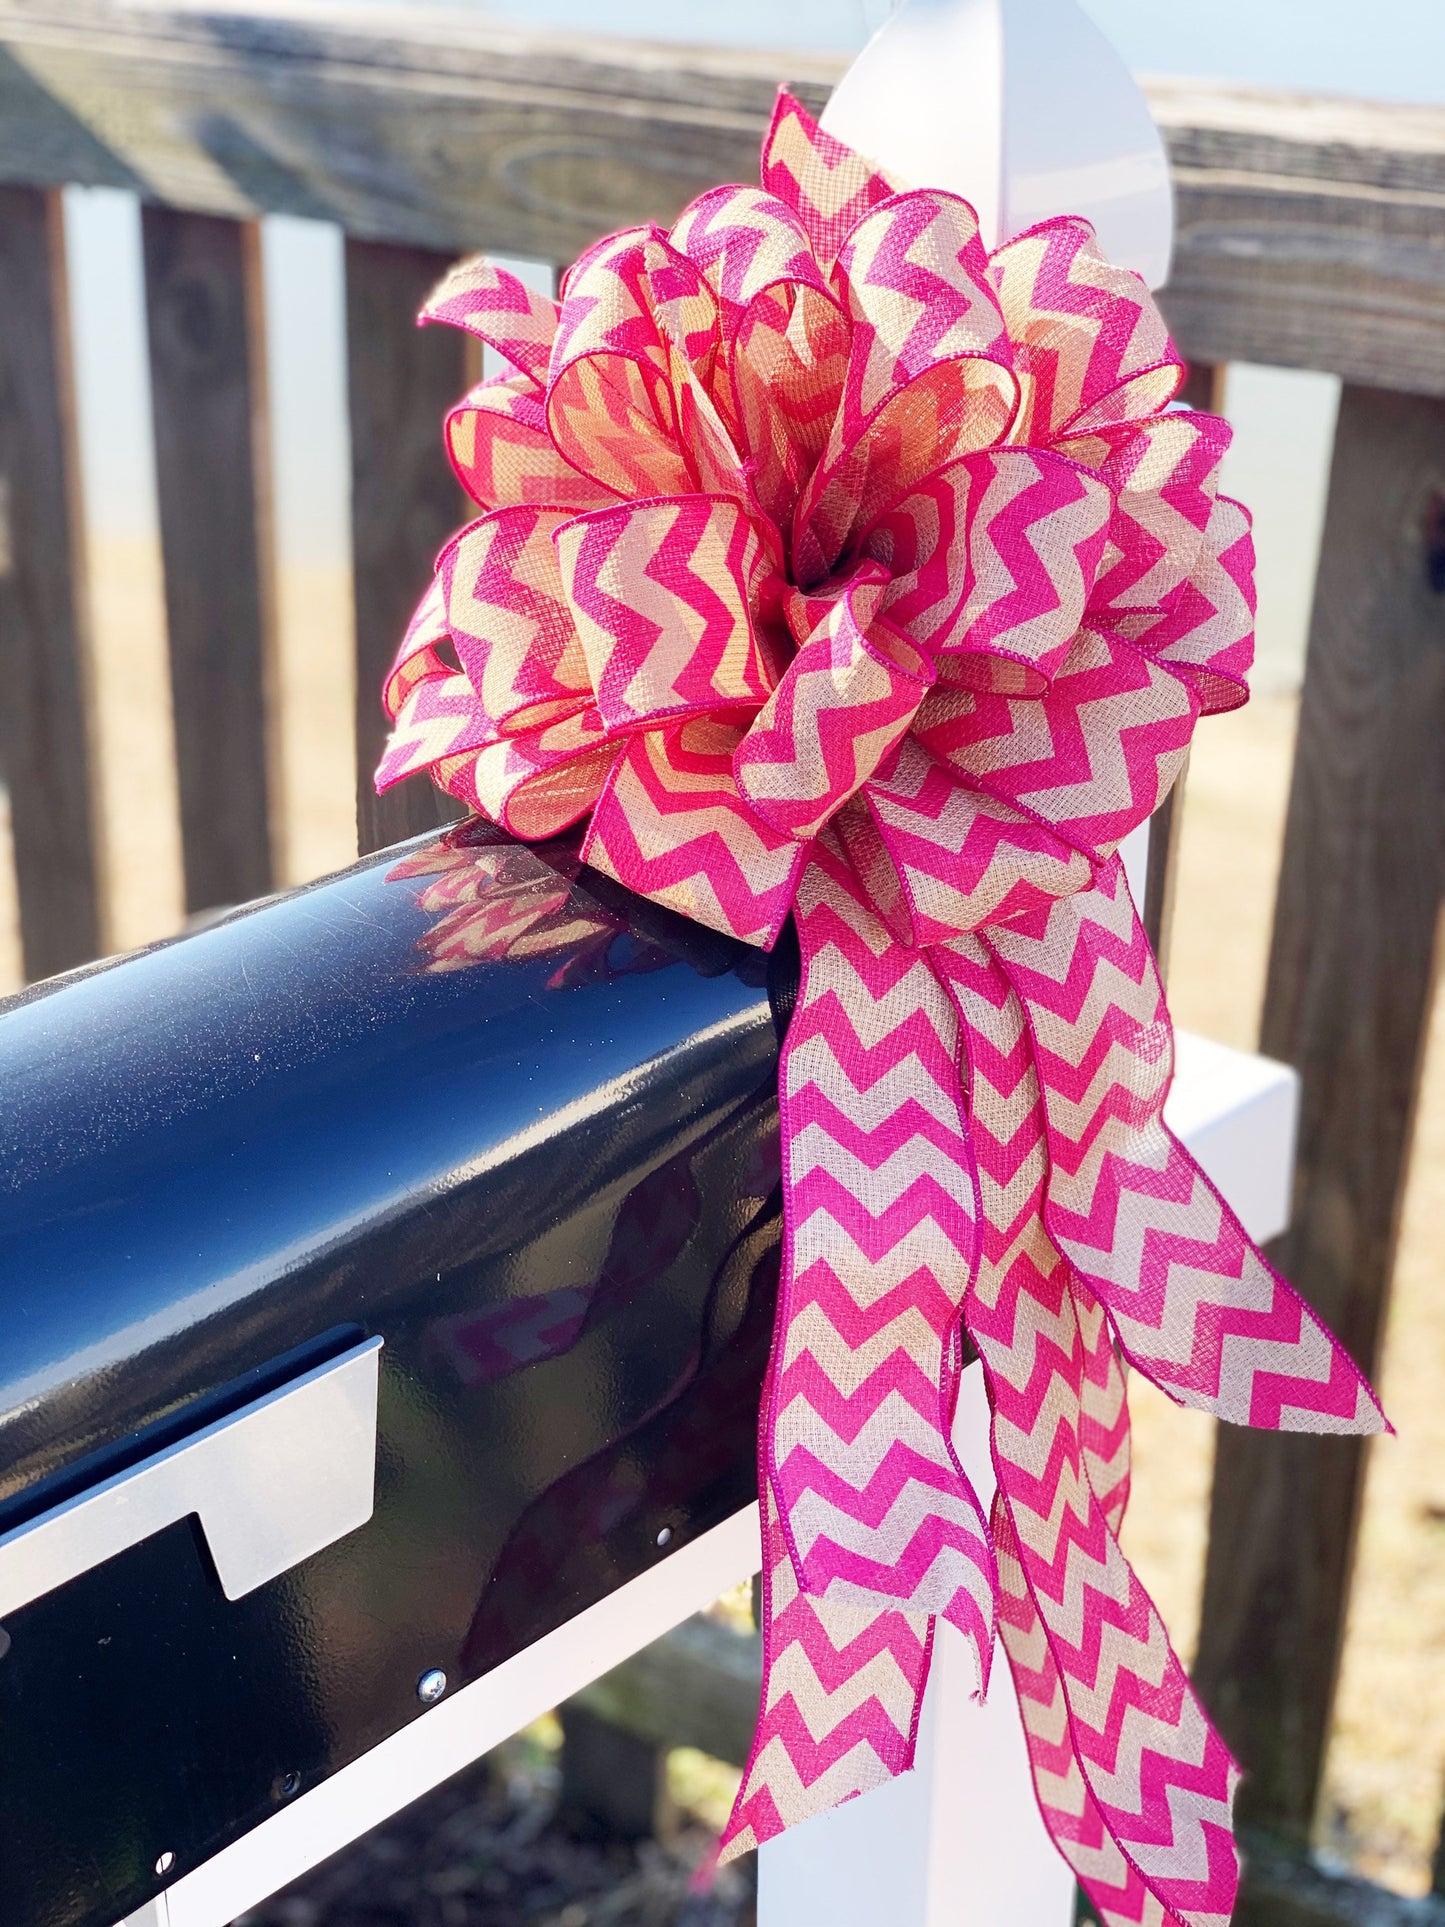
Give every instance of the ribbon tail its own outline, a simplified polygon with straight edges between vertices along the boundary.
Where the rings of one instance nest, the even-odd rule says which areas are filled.
[[[1122,1510],[1116,1434],[1124,1418],[1110,1403],[1122,1389],[1098,1360],[1104,1321],[1081,1308],[1069,1263],[1050,1238],[1043,1216],[1049,1154],[1038,1075],[1020,1003],[982,942],[966,937],[936,952],[958,1004],[969,1061],[972,1133],[982,1200],[982,1250],[966,1309],[967,1328],[981,1356],[994,1415],[993,1446],[998,1483],[994,1529],[1015,1557],[1015,1600],[1026,1592],[1049,1654],[1041,1661],[1029,1611],[1011,1604],[1010,1656],[1025,1674],[1025,1718],[1078,1769],[1080,1793],[1057,1808],[1051,1792],[1043,1801],[1046,1820],[1068,1860],[1083,1843],[1098,1863],[1080,1866],[1081,1877],[1127,1894],[1148,1893],[1160,1912],[1192,1927],[1225,1927],[1239,1879],[1230,1824],[1237,1769],[1194,1696],[1155,1609],[1119,1548],[1093,1479],[1106,1480],[1112,1513]]]
[[[999,1630],[1016,1689],[1036,1794],[1048,1832],[1107,1927],[1180,1927],[1179,1918],[1164,1907],[1120,1848],[1090,1791],[1073,1746],[1068,1708],[1061,1678],[1027,1578],[1006,1505],[996,1499],[992,1524],[1000,1577]]]
[[[957,1327],[977,1248],[974,1168],[962,1107],[956,1014],[925,953],[903,947],[876,915],[838,847],[824,838],[805,874],[796,904],[803,974],[779,1070],[786,1228],[776,1337],[761,1426],[762,1481],[769,1534],[767,1580],[778,1603],[769,1607],[762,1726],[727,1840],[750,1843],[908,1767],[932,1616],[948,1617],[970,1640],[985,1681],[992,1651],[996,1572],[983,1513],[949,1441],[958,1370]],[[910,1709],[876,1682],[884,1658]],[[803,1672],[830,1679],[826,1689],[798,1683]]]
[[[1131,1435],[1125,1372],[1105,1312],[1076,1272],[1069,1278],[1084,1360],[1080,1388],[1080,1445],[1086,1471],[1110,1529],[1117,1537],[1129,1502],[1131,1474]]]
[[[771,1480],[760,1478],[763,1560],[763,1677],[759,1715],[750,1756],[719,1848],[720,1863],[736,1858],[800,1822],[881,1784],[911,1767],[932,1643],[932,1617],[895,1610],[865,1610],[812,1597],[800,1589]]]
[[[1115,857],[1092,888],[1055,902],[1046,913],[988,929],[984,941],[1019,999],[1031,1034],[1045,1113],[1049,1166],[1045,1212],[1049,1232],[1109,1314],[1126,1357],[1179,1403],[1237,1423],[1269,1429],[1362,1434],[1389,1429],[1371,1387],[1337,1340],[1295,1290],[1269,1265],[1200,1167],[1163,1123],[1162,1111],[1173,1069],[1172,1030],[1155,961]]]
[[[900,945],[873,912],[839,851],[825,847],[805,874],[797,904],[803,976],[779,1071],[786,1230],[774,1379],[764,1421],[771,1478],[801,1585],[813,1595],[865,1607],[896,1607],[948,1616],[973,1642],[983,1671],[990,1652],[995,1577],[984,1515],[948,1441],[954,1385],[953,1342],[977,1244],[972,1163],[959,1083],[956,1015],[925,954]]]

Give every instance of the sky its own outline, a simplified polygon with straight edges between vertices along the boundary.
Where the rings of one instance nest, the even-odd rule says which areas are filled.
[[[1267,86],[1424,102],[1445,103],[1445,5],[1439,0],[1254,0],[1081,0],[1084,7],[1136,72],[1191,74]],[[451,0],[451,4],[539,26],[608,31],[648,38],[824,48],[842,52],[859,47],[888,14],[885,0],[675,0]]]
[[[1082,0],[1085,8],[1136,72],[1181,73],[1273,87],[1437,104],[1445,102],[1445,4],[1434,0],[1272,0]]]

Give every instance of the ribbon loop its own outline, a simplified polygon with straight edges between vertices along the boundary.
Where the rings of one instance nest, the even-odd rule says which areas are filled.
[[[1236,708],[1249,698],[1245,677],[1252,658],[1255,607],[1254,554],[1249,513],[1228,497],[1215,500],[1193,570],[1156,613],[1137,615],[1120,623],[1120,630],[1195,689],[1205,715]]]
[[[480,255],[456,263],[428,298],[419,317],[423,322],[444,322],[462,328],[481,339],[512,363],[534,389],[542,388],[558,326],[558,304]]]
[[[1117,615],[1155,610],[1187,581],[1197,562],[1215,506],[1220,465],[1233,437],[1226,422],[1201,414],[1172,413],[1140,426],[1123,439],[1100,470],[1112,496],[1109,562],[1095,590],[1094,608]]]
[[[672,353],[653,314],[647,261],[650,230],[633,230],[601,243],[579,262],[567,279],[562,319],[552,354],[546,397],[547,431],[563,459],[615,495],[626,497],[690,493],[696,485],[692,466],[679,441],[677,414],[672,391]]]
[[[950,655],[951,681],[1003,695],[1043,696],[1065,657],[1089,607],[1115,501],[1103,479],[1046,452],[1009,447],[972,455],[944,467],[880,517],[865,539],[866,551],[888,565],[892,578],[884,603],[889,619],[937,654]]]
[[[1051,830],[1093,862],[1151,815],[1183,769],[1199,706],[1189,687],[1122,639],[1085,627],[1075,637],[1045,699],[1012,699],[982,694],[920,723],[918,738],[929,753],[969,782]]]
[[[598,801],[615,755],[596,710],[590,708],[538,730],[481,747],[475,754],[441,770],[451,792],[519,838],[537,840],[555,835],[580,820]]]
[[[865,796],[884,852],[894,867],[907,911],[911,943],[924,945],[946,942],[973,929],[1049,906],[1056,898],[1087,886],[1093,874],[1089,860],[1044,823],[1030,818],[1006,802],[964,783],[915,737],[905,740],[889,777],[869,783]]]
[[[827,575],[887,501],[956,457],[997,444],[1007,435],[1019,401],[1006,327],[992,288],[974,210],[955,196],[913,191],[881,203],[862,218],[843,244],[833,274],[848,295],[852,337],[843,391],[827,444],[799,505],[793,552],[797,580],[805,586]]]
[[[1016,440],[1042,446],[1098,434],[1121,422],[1145,419],[1165,408],[1176,396],[1186,373],[1155,302],[1139,275],[1111,264],[1101,252],[1091,223],[1076,216],[1043,222],[1001,246],[990,259],[989,270],[1010,340],[1018,345],[1017,366],[1023,389]]]
[[[701,270],[722,305],[734,312],[734,326],[751,304],[777,287],[808,289],[833,301],[828,276],[814,255],[803,220],[786,202],[765,191],[737,186],[715,188],[688,206],[670,231],[671,245]]]
[[[447,624],[460,662],[498,736],[515,735],[581,712],[592,704],[587,660],[568,610],[554,546],[555,531],[566,520],[564,513],[546,509],[503,508],[481,518],[459,534],[442,553],[437,568],[445,599]]]
[[[775,679],[772,664],[752,615],[769,567],[757,531],[735,501],[686,496],[623,504],[558,524],[554,531],[561,583],[600,713],[609,729],[622,732],[709,711],[757,707],[766,701]]]
[[[733,758],[743,733],[739,727],[706,717],[633,736],[616,759],[582,847],[585,860],[628,887],[717,930],[766,947],[773,945],[787,920],[807,848],[763,823],[742,801],[733,772]]]
[[[615,500],[612,492],[582,473],[563,458],[547,432],[544,399],[526,376],[479,383],[448,414],[443,433],[450,462],[465,492],[484,509],[506,506],[552,507],[577,512]]]
[[[763,187],[795,212],[809,237],[820,268],[830,270],[846,237],[872,206],[896,193],[901,185],[824,130],[788,91],[780,89],[772,119],[763,143],[760,172]]]

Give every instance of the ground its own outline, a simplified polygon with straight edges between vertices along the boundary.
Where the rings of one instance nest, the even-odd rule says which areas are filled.
[[[601,1846],[573,1840],[555,1822],[555,1733],[545,1721],[452,1781],[240,1920],[235,1927],[754,1927],[754,1876],[749,1862],[708,1873],[714,1836],[706,1821],[691,1820],[666,1842]],[[707,1789],[701,1801],[716,1826]]]

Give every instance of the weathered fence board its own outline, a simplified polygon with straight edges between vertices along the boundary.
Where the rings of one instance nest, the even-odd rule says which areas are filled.
[[[1297,1066],[1303,1083],[1295,1216],[1278,1261],[1368,1372],[1378,1361],[1434,968],[1437,918],[1445,879],[1445,598],[1429,546],[1445,500],[1445,404],[1348,386],[1341,402],[1262,1030],[1262,1050]],[[1220,1429],[1196,1679],[1246,1770],[1244,1811],[1262,1825],[1304,1839],[1314,1820],[1343,1629],[1364,1461],[1362,1441]]]
[[[1192,408],[1224,414],[1224,398],[1226,366],[1195,360],[1190,363],[1184,384],[1178,397],[1179,401]]]
[[[38,979],[89,960],[102,948],[101,894],[86,709],[85,616],[64,276],[64,245],[58,192],[0,186],[0,774],[8,788],[26,976]]]
[[[557,1811],[560,1824],[573,1835],[601,1840],[637,1841],[664,1836],[676,1826],[677,1814],[669,1793],[666,1750],[594,1713],[574,1700],[558,1709],[563,1738],[561,1779]]]
[[[1436,395],[1445,388],[1445,109],[1257,92],[1180,79],[1150,82],[1149,102],[1166,140],[1179,209],[1175,262],[1164,304],[1172,327],[1191,358],[1320,369],[1372,386]]]
[[[1279,1850],[1278,1843],[1247,1831],[1241,1836],[1247,1874],[1231,1927],[1445,1927],[1445,1902],[1435,1898],[1406,1898],[1360,1879],[1331,1872],[1298,1854]]]
[[[563,262],[608,226],[674,214],[691,195],[728,178],[755,178],[758,140],[781,72],[779,55],[732,50],[712,51],[536,33],[465,15],[420,19],[377,11],[271,12],[266,18],[126,7],[113,0],[8,0],[0,6],[0,48],[8,48],[22,78],[8,86],[0,73],[0,170],[32,178],[37,159],[19,129],[44,123],[45,162],[66,179],[143,181],[166,202],[241,217],[272,210],[334,219],[356,236],[451,249],[476,244]],[[788,55],[788,73],[823,99],[845,64],[837,58]]]
[[[347,240],[345,259],[355,604],[358,847],[362,855],[462,816],[462,808],[419,775],[378,798],[372,780],[387,730],[379,693],[409,617],[430,578],[437,551],[466,517],[465,502],[441,451],[440,422],[468,382],[468,342],[456,329],[416,327],[416,311],[451,259],[427,250]]]
[[[747,1762],[756,1721],[761,1680],[761,1640],[756,1632],[744,1632],[699,1614],[591,1683],[559,1709],[563,1732],[563,1780],[560,1809],[570,1825],[583,1830],[599,1823],[624,1838],[665,1828],[674,1818],[667,1790],[666,1760],[672,1747],[690,1747],[741,1768]]]
[[[1179,866],[1178,859],[1184,812],[1184,793],[1187,776],[1187,763],[1169,794],[1151,818],[1144,901],[1140,909],[1140,916],[1158,962],[1161,980],[1167,981]]]
[[[157,472],[173,699],[186,907],[191,913],[250,900],[273,888],[267,694],[274,643],[261,339],[258,252],[254,228],[209,216],[146,204],[142,224]]]
[[[757,146],[777,81],[786,77],[816,106],[843,68],[841,57],[662,46],[540,34],[469,17],[273,11],[267,18],[121,6],[118,0],[0,0],[0,178],[129,183],[175,205],[238,216],[283,212],[334,219],[355,236],[454,251],[481,245],[563,263],[608,226],[671,215],[697,191],[722,179],[755,179]],[[1168,81],[1150,83],[1150,99],[1169,146],[1179,198],[1179,246],[1166,308],[1187,355],[1206,361],[1246,360],[1332,370],[1355,382],[1445,394],[1445,109],[1372,105]]]

